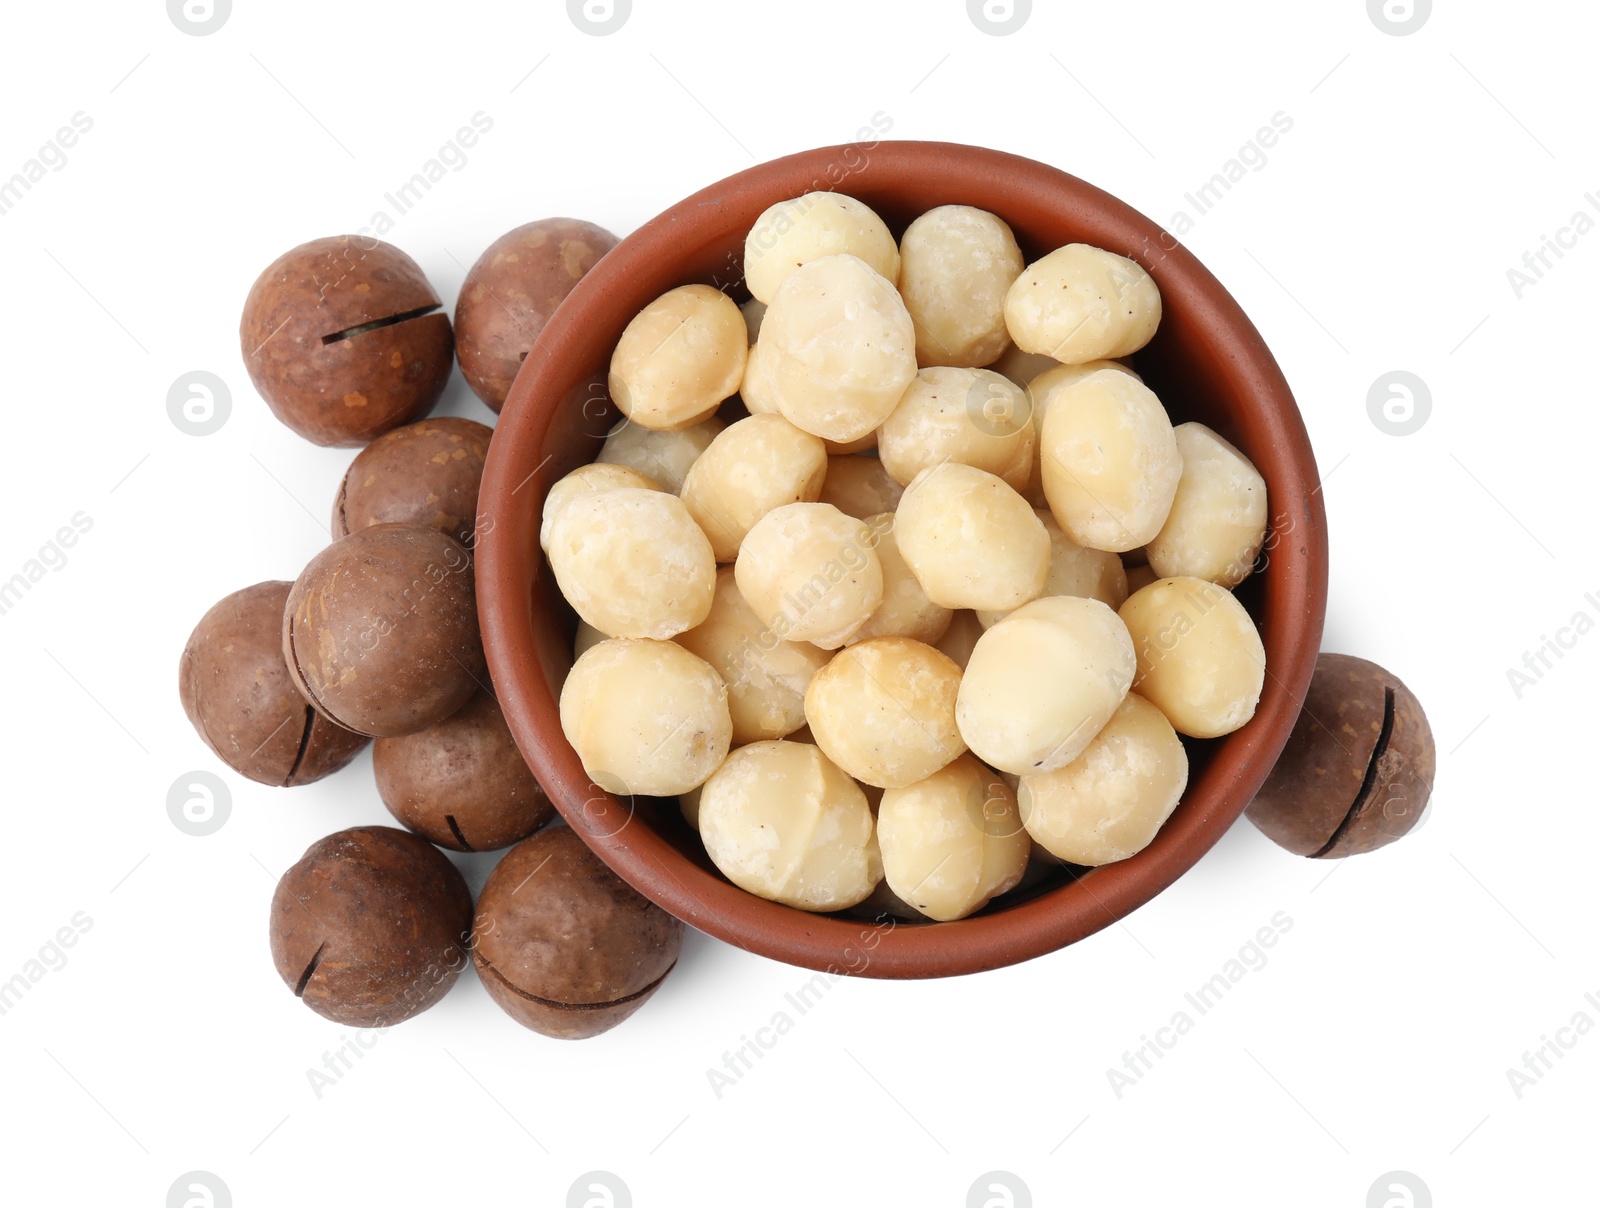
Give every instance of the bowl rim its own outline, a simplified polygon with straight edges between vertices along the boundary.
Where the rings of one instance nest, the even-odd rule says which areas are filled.
[[[1289,385],[1260,334],[1228,291],[1182,244],[1143,214],[1085,181],[1039,161],[987,148],[943,142],[890,140],[816,148],[747,168],[676,203],[623,239],[594,265],[551,316],[510,389],[492,439],[480,494],[480,531],[476,553],[478,604],[491,677],[515,742],[558,810],[606,864],[646,897],[690,925],[746,950],[819,972],[893,978],[949,976],[990,970],[1055,951],[1109,926],[1156,896],[1198,861],[1235,822],[1268,774],[1299,715],[1320,645],[1327,600],[1327,532],[1314,453]],[[1130,859],[1106,865],[1014,906],[950,923],[899,924],[804,912],[756,897],[693,863],[650,825],[630,826],[635,808],[594,785],[560,730],[557,694],[539,665],[532,594],[537,565],[540,489],[519,495],[575,380],[569,366],[580,332],[613,322],[616,295],[628,293],[638,265],[726,236],[729,218],[820,187],[851,191],[837,169],[860,158],[875,172],[927,174],[933,165],[958,163],[965,184],[996,179],[1058,208],[1068,199],[1075,214],[1106,234],[1100,244],[1137,260],[1156,277],[1165,299],[1179,298],[1206,340],[1227,361],[1241,397],[1255,400],[1256,417],[1278,457],[1273,508],[1293,510],[1295,546],[1267,566],[1287,566],[1274,586],[1294,635],[1267,634],[1269,688],[1250,724],[1219,741],[1207,763],[1205,808],[1174,815],[1151,845]]]

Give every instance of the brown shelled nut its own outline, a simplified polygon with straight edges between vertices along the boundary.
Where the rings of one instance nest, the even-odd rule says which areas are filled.
[[[1336,858],[1373,851],[1404,836],[1417,824],[1430,797],[1436,766],[1434,739],[1422,705],[1400,679],[1378,665],[1353,656],[1321,653],[1303,708],[1280,758],[1246,813],[1264,834],[1291,852],[1308,857]]]
[[[372,238],[348,235],[312,240],[279,257],[255,281],[246,300],[240,326],[241,352],[253,383],[280,421],[318,445],[355,446],[424,415],[440,397],[450,372],[453,350],[450,319],[440,311],[441,301],[416,262],[398,248]]]
[[[568,826],[556,826],[537,833],[510,850],[492,872],[479,898],[473,955],[481,980],[496,1003],[522,1025],[550,1037],[577,1039],[600,1035],[632,1015],[657,989],[674,966],[681,947],[683,924],[636,892],[612,872]]]
[[[505,847],[533,833],[550,820],[555,811],[518,750],[499,705],[490,692],[481,690],[467,705],[440,723],[412,735],[376,740],[372,762],[380,796],[392,814],[408,828],[442,847],[459,851],[486,851]]]
[[[464,418],[440,417],[402,426],[378,437],[356,455],[342,480],[334,504],[331,528],[335,541],[361,528],[381,523],[406,523],[435,528],[452,536],[469,549],[474,545],[479,487],[493,429]]]
[[[183,708],[200,737],[230,768],[254,781],[275,786],[303,785],[323,778],[348,764],[369,739],[347,729],[314,710],[297,686],[285,662],[281,638],[282,618],[292,583],[269,580],[229,594],[206,612],[188,639],[180,660],[179,693]]]
[[[273,959],[280,977],[308,1007],[324,1017],[349,1026],[380,1027],[400,1023],[440,1001],[465,967],[473,912],[472,897],[462,876],[441,852],[421,838],[395,828],[376,826],[344,830],[317,841],[280,879],[272,901],[270,934]]]

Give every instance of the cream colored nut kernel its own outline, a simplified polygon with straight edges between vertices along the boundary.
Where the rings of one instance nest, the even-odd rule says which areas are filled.
[[[943,636],[932,644],[964,670],[968,666],[973,649],[985,630],[973,610],[962,609],[953,612],[950,623]]]
[[[749,346],[745,368],[740,387],[740,396],[750,414],[778,414],[777,400],[773,393],[765,357],[761,350],[760,342],[756,341]]]
[[[1081,546],[1117,552],[1143,546],[1157,534],[1167,518],[1183,467],[1169,419],[1157,396],[1129,374],[1103,370],[1052,392],[1041,433],[1041,475],[1049,507],[1063,531]]]
[[[631,468],[647,477],[661,489],[674,493],[679,492],[690,468],[725,426],[721,419],[712,416],[690,427],[675,431],[654,430],[625,419],[610,431],[596,460],[596,464],[612,464]]]
[[[827,456],[822,441],[777,415],[753,415],[730,426],[717,436],[689,471],[680,494],[691,515],[703,529],[719,562],[732,562],[751,526],[773,508],[794,502],[815,502],[820,494],[827,467]]]
[[[1034,459],[1036,435],[1027,394],[999,374],[983,369],[935,367],[921,369],[877,434],[879,458],[893,479],[907,485],[924,469],[945,461],[977,467],[997,476],[1018,492],[1026,486]]]
[[[579,620],[577,626],[574,641],[574,659],[580,657],[589,649],[603,641],[608,640],[608,636],[585,621]]]
[[[1072,384],[1101,369],[1110,369],[1138,378],[1136,373],[1119,362],[1108,360],[1096,360],[1080,365],[1053,365],[1027,381],[1025,386],[1035,429],[1040,438],[1035,441],[1032,467],[1027,485],[1023,490],[1024,497],[1035,507],[1047,507],[1041,468],[1043,427],[1052,393],[1058,389]]]
[[[700,623],[709,614],[716,582],[716,562],[709,542],[678,497],[642,488],[622,488],[583,495],[567,504],[556,518],[547,557],[561,592],[583,620],[612,637],[668,639]]]
[[[912,222],[901,238],[899,288],[915,324],[918,361],[923,366],[985,366],[996,360],[1010,344],[1003,311],[1007,291],[1024,269],[1024,259],[1009,225],[993,214],[970,206],[946,205],[927,211]]]
[[[648,476],[630,467],[619,464],[603,464],[598,462],[581,465],[552,485],[547,494],[541,517],[540,547],[548,552],[551,532],[556,518],[569,502],[585,494],[596,493],[625,487],[661,491],[660,485]]]
[[[1019,817],[1016,795],[1002,779],[971,756],[964,755],[929,776],[907,786],[885,789],[878,813],[878,836],[886,881],[896,895],[928,917],[942,922],[964,918],[1022,881],[1032,845]]]
[[[814,192],[770,206],[757,219],[745,240],[744,265],[746,283],[755,299],[770,304],[783,281],[803,265],[822,258],[844,254],[854,255],[891,282],[897,279],[901,257],[892,233],[874,211],[854,198],[831,192]]]
[[[698,626],[677,636],[678,643],[716,668],[726,684],[735,745],[784,737],[805,725],[804,696],[811,679],[828,661],[829,653],[810,643],[781,640],[773,635],[750,608],[738,590],[732,567],[724,567],[717,572],[716,590],[709,616]]]
[[[675,796],[701,785],[722,763],[731,745],[731,728],[726,687],[712,666],[670,641],[611,639],[592,647],[575,662],[560,692],[560,718],[563,731],[595,785],[613,794]]]
[[[1025,351],[1047,355],[1065,364],[1126,356],[1144,347],[1154,335],[1162,314],[1160,291],[1146,270],[1130,259],[1084,244],[1065,245],[1025,268],[1007,293],[1004,309],[1006,324],[1012,340]]]
[[[1050,563],[1050,541],[1043,524],[1019,494],[997,476],[971,466],[945,462],[920,472],[908,487],[897,510],[894,534],[898,548],[930,599],[946,608],[1013,609],[1041,594]]]
[[[636,423],[651,429],[674,430],[694,425],[740,388],[748,348],[746,323],[736,304],[718,290],[706,285],[688,285],[671,290],[648,305],[627,325],[611,358],[608,382],[611,395],[623,413]]]
[[[1206,426],[1192,421],[1175,427],[1174,432],[1183,467],[1175,497],[1164,526],[1147,545],[1149,564],[1160,577],[1195,576],[1231,589],[1249,575],[1265,539],[1268,516],[1267,490],[1263,477],[1240,451]]]
[[[763,375],[779,412],[801,429],[835,442],[852,442],[869,435],[890,414],[916,373],[913,324],[893,284],[855,256],[839,255],[812,261],[788,275],[768,306],[758,341]]]
[[[1036,509],[1035,513],[1044,525],[1050,539],[1050,566],[1041,596],[1078,596],[1096,599],[1113,609],[1118,609],[1128,595],[1127,574],[1118,555],[1104,551],[1087,549],[1078,545],[1065,535],[1049,512]],[[979,611],[977,616],[985,630],[1010,613],[1005,612]]]
[[[1072,864],[1094,867],[1126,859],[1148,846],[1177,805],[1187,782],[1188,760],[1183,745],[1160,709],[1131,692],[1083,753],[1061,770],[1021,777],[1018,790],[1020,812],[1028,834],[1049,853]]]
[[[963,677],[957,703],[957,722],[963,738],[975,755],[1000,771],[1023,775],[1063,768],[1083,751],[1125,698],[1137,670],[1133,642],[1118,614],[1099,601],[1082,597],[1058,596],[1034,600],[990,628],[977,640]]]
[[[743,597],[774,636],[796,641],[808,641],[826,649],[837,649],[882,603],[884,588],[882,568],[874,548],[875,540],[865,523],[823,503],[795,503],[776,508],[758,521],[747,534],[735,563],[736,582]]]
[[[1229,590],[1196,577],[1163,578],[1131,595],[1118,612],[1131,634],[1138,661],[1136,690],[1161,710],[1179,733],[1198,738],[1216,738],[1238,729],[1253,718],[1265,680],[1265,651],[1252,618]]]
[[[878,434],[876,429],[861,437],[850,441],[825,440],[824,445],[829,456],[848,456],[872,450],[876,448]]]
[[[880,513],[896,511],[905,488],[890,477],[877,457],[830,454],[827,471],[819,500],[833,505],[848,515],[865,520]]]
[[[697,814],[700,833],[711,861],[736,885],[750,893],[804,910],[830,911],[848,908],[867,898],[883,876],[874,819],[861,788],[813,745],[779,740],[757,742],[734,751],[701,788]]]
[[[949,627],[953,613],[929,599],[899,551],[893,536],[894,513],[886,512],[867,518],[866,523],[877,540],[876,549],[884,576],[884,594],[882,603],[849,638],[849,644],[880,637],[904,637],[932,645],[938,641]]]
[[[766,308],[766,303],[752,297],[740,305],[740,310],[746,324],[748,344],[754,344],[757,339]]]
[[[955,703],[962,670],[934,648],[907,638],[887,637],[868,640],[842,650],[812,680],[806,691],[806,720],[821,750],[858,781],[886,788],[903,786],[928,776],[966,750],[955,722]]]

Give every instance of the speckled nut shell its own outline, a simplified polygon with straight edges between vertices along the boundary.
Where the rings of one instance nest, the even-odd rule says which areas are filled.
[[[316,712],[297,687],[284,661],[281,637],[282,617],[292,584],[272,580],[233,592],[208,610],[190,636],[180,660],[179,693],[183,708],[200,737],[233,771],[265,785],[290,786],[311,783],[346,766],[368,740]]]
[[[1353,656],[1322,653],[1300,715],[1274,769],[1247,810],[1248,817],[1266,835],[1291,852],[1304,856],[1337,858],[1374,851],[1404,836],[1415,826],[1427,804],[1435,775],[1436,755],[1432,731],[1419,701],[1399,678],[1378,665]]]
[[[456,356],[469,386],[492,410],[499,412],[519,368],[554,310],[589,269],[618,242],[617,237],[599,226],[581,220],[557,217],[540,220],[517,227],[494,241],[473,264],[459,296],[455,316]]]
[[[246,300],[240,326],[241,351],[252,382],[279,420],[318,445],[357,446],[427,413],[442,393],[452,364],[451,327],[439,298],[414,260],[396,247],[368,237],[346,235],[315,240],[295,248],[270,264],[253,285]]]
[[[272,901],[270,935],[274,963],[285,984],[315,1012],[338,1023],[360,1027],[385,1027],[404,1021],[442,1000],[465,966],[474,906],[466,883],[450,861],[425,840],[392,827],[370,826],[341,831],[318,841],[280,879]]]
[[[291,590],[282,621],[282,652],[297,685],[319,710],[350,729],[380,737],[411,734],[442,721],[466,703],[486,678],[470,555],[456,540],[434,529],[410,525],[382,524],[362,529],[326,548],[310,562]]]
[[[599,1035],[627,1019],[653,994],[673,968],[681,948],[683,924],[637,893],[601,862],[569,827],[556,825],[514,846],[491,873],[478,901],[473,958],[483,984],[494,1000],[519,1023],[550,1037],[578,1039]]]
[[[331,527],[334,540],[376,523],[400,523],[422,525],[444,531],[470,549],[475,539],[478,491],[493,429],[471,420],[443,416],[403,426],[381,436],[355,456],[341,483],[335,499]]]
[[[392,814],[409,829],[445,848],[460,851],[487,851],[507,846],[534,832],[551,819],[555,811],[517,749],[497,701],[489,692],[481,690],[467,705],[440,723],[412,735],[379,739],[374,743],[373,767],[380,796]]]

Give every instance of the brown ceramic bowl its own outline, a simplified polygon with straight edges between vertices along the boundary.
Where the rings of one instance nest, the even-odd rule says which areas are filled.
[[[1314,457],[1289,386],[1255,327],[1220,283],[1162,228],[1115,198],[1046,164],[986,149],[945,143],[889,142],[817,149],[748,169],[678,203],[622,241],[587,274],[554,314],[515,380],[491,446],[479,504],[485,516],[478,555],[479,604],[490,668],[512,733],[554,803],[603,860],[646,896],[694,927],[764,956],[815,969],[889,978],[943,977],[1001,967],[1059,949],[1118,920],[1155,896],[1196,863],[1240,815],[1275,762],[1293,727],[1317,658],[1326,604],[1327,537]],[[749,895],[720,876],[671,802],[619,800],[594,786],[560,730],[557,695],[570,664],[575,618],[558,593],[537,543],[542,502],[551,483],[593,457],[618,414],[605,392],[606,369],[618,336],[637,310],[671,287],[697,282],[723,287],[739,299],[743,240],[758,214],[778,200],[831,187],[875,208],[898,234],[916,215],[941,204],[968,204],[993,211],[1010,223],[1029,261],[1067,242],[1087,242],[1132,257],[1154,274],[1165,309],[1159,333],[1133,362],[1179,421],[1200,419],[1243,449],[1267,479],[1273,527],[1267,566],[1241,586],[1239,596],[1259,623],[1267,655],[1266,687],[1254,720],[1223,740],[1190,743],[1191,779],[1181,804],[1150,847],[1135,856],[956,922],[878,926],[845,916],[811,914]]]

